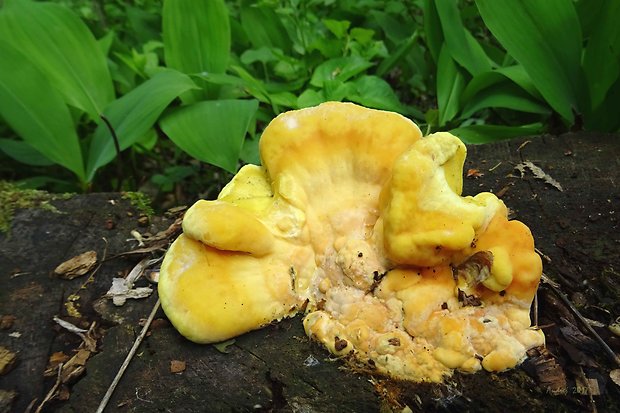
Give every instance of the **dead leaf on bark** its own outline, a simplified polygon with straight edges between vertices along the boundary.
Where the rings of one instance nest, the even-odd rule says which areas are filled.
[[[92,322],[88,330],[80,328],[70,323],[55,316],[53,320],[63,328],[79,336],[83,341],[81,346],[92,352],[96,352],[97,339],[95,335],[96,322]]]
[[[50,356],[48,360],[48,364],[44,373],[44,377],[52,377],[57,375],[58,367],[59,365],[68,361],[71,358],[63,352],[61,351],[59,352],[55,352]]]
[[[70,396],[70,392],[68,387],[66,385],[62,385],[58,391],[57,396],[56,394],[56,399],[60,401],[64,401],[69,400]]]
[[[130,232],[133,238],[127,240],[130,241],[137,241],[139,248],[124,252],[116,255],[115,257],[130,255],[140,255],[149,254],[156,251],[165,251],[168,246],[181,232],[182,218],[178,218],[165,230],[161,231],[154,235],[142,234],[135,230]]]
[[[613,369],[609,374],[610,377],[613,382],[618,386],[620,386],[620,369]]]
[[[563,193],[563,189],[559,182],[546,173],[543,169],[535,165],[530,161],[525,161],[515,166],[515,168],[520,172],[522,178],[525,174],[525,170],[528,169],[533,174],[536,179],[539,179],[550,185],[559,191]]]
[[[174,374],[183,372],[186,368],[186,363],[185,361],[177,360],[171,360],[170,365],[170,372]]]
[[[608,328],[611,332],[617,336],[620,336],[620,317],[617,317],[615,321],[608,326]]]
[[[230,347],[234,344],[236,340],[235,339],[231,339],[226,341],[218,343],[213,344],[213,345],[218,351],[222,353],[227,354],[230,352]]]
[[[134,283],[144,272],[147,268],[160,261],[162,258],[152,259],[144,258],[131,271],[126,278],[113,278],[112,285],[104,297],[111,299],[116,306],[123,306],[127,299],[136,299],[149,297],[153,291],[153,289],[149,287],[144,287],[134,288]]]
[[[0,318],[0,329],[2,330],[6,330],[12,328],[14,323],[16,319],[16,317],[12,315],[2,315]]]
[[[538,347],[529,350],[527,353],[529,358],[524,364],[524,367],[530,366],[533,367],[533,375],[536,377],[540,387],[550,394],[555,396],[567,394],[567,381],[566,376],[562,368],[557,362],[554,356],[544,347]]]
[[[86,274],[94,268],[97,263],[97,255],[96,251],[91,250],[74,257],[58,265],[54,271],[55,274],[61,278],[70,280]]]
[[[63,365],[61,374],[60,379],[61,383],[68,384],[73,382],[82,375],[85,371],[85,365],[87,361],[91,355],[91,351],[84,349],[79,349],[76,354],[72,357]]]
[[[484,173],[482,173],[477,169],[471,168],[467,170],[466,177],[471,178],[478,178],[484,176]]]
[[[13,352],[6,347],[0,346],[0,375],[3,375],[7,373],[14,367],[17,357],[16,353]]]

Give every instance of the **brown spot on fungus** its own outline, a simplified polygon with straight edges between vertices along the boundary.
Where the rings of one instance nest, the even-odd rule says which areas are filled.
[[[388,341],[389,344],[393,346],[400,346],[400,339],[397,337],[393,337],[395,338],[390,338]]]
[[[334,349],[339,352],[345,349],[348,345],[348,344],[347,340],[343,339],[340,339],[340,338],[336,336],[334,340]]]

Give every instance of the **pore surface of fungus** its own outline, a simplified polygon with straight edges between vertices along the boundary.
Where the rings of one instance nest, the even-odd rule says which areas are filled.
[[[516,366],[525,356],[527,349],[544,343],[542,332],[530,326],[529,310],[543,269],[528,227],[507,217],[506,205],[491,193],[462,197],[462,169],[467,150],[462,142],[448,133],[436,133],[423,138],[417,125],[399,114],[368,109],[349,103],[326,103],[316,107],[283,113],[270,123],[259,141],[262,166],[245,165],[214,201],[199,201],[188,210],[183,222],[184,233],[171,245],[162,265],[158,290],[167,316],[182,335],[195,342],[208,343],[222,341],[305,310],[304,327],[308,335],[324,344],[334,355],[349,355],[393,377],[421,381],[440,381],[455,369],[472,372],[482,369],[499,371]]]

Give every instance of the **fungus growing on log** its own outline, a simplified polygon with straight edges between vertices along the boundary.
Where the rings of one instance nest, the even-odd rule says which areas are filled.
[[[183,234],[169,247],[160,272],[159,292],[165,314],[182,335],[198,343],[220,342],[305,310],[304,331],[336,355],[351,355],[378,371],[402,379],[439,382],[456,368],[470,373],[478,370],[499,371],[513,367],[525,358],[527,350],[544,342],[543,332],[530,326],[529,310],[543,270],[529,229],[521,222],[508,220],[506,205],[491,193],[462,197],[462,169],[467,150],[463,142],[448,133],[436,133],[423,138],[417,125],[396,113],[367,109],[350,103],[326,103],[319,106],[281,114],[267,126],[260,141],[261,166],[245,165],[214,201],[199,201],[188,210],[183,222]]]

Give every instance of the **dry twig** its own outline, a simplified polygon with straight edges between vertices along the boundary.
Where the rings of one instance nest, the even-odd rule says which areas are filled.
[[[569,309],[577,319],[581,322],[584,327],[595,339],[607,354],[612,361],[617,365],[620,366],[620,358],[607,344],[593,328],[584,317],[560,289],[556,282],[551,281],[544,273],[541,281],[551,288],[551,289]]]
[[[160,300],[158,298],[138,337],[136,339],[133,345],[108,389],[95,413],[102,413],[107,405],[115,389],[136,352],[143,340],[153,320],[156,313],[160,306]]]
[[[64,364],[60,363],[58,367],[57,379],[56,379],[55,383],[43,400],[39,405],[35,411],[35,413],[40,413],[43,409],[44,405],[56,395],[56,391],[60,385],[62,381],[61,376],[62,378],[62,372]]]

